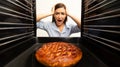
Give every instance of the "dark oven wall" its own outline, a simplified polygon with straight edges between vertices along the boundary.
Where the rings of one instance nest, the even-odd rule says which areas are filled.
[[[120,66],[120,5],[119,7],[120,3],[120,0],[84,0],[83,5],[84,3],[83,7],[84,13],[83,15],[84,19],[83,17],[82,36],[83,41],[82,39],[82,41],[86,47],[90,50],[105,63],[109,65],[108,66],[112,67],[116,67]]]
[[[23,52],[30,47],[35,43],[35,33],[34,28],[35,30],[34,21],[34,16],[33,18],[34,14],[34,1],[30,0],[1,0],[0,3],[0,67],[2,67],[7,64],[14,59]]]

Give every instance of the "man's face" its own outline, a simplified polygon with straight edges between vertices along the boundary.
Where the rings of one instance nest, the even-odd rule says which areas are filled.
[[[54,16],[56,23],[57,26],[62,26],[60,25],[64,24],[64,21],[66,17],[66,10],[62,7],[57,9],[56,9],[54,13]]]

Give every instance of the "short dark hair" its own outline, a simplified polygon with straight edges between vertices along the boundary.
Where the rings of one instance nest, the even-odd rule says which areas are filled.
[[[66,6],[62,3],[58,3],[55,5],[55,9],[53,10],[55,10],[62,7],[65,9],[66,9]],[[54,16],[52,16],[52,22],[55,22],[56,23]],[[67,15],[64,21],[64,25],[65,24],[67,20]]]

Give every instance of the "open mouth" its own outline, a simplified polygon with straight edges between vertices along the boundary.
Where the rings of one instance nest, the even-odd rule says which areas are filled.
[[[58,22],[62,22],[62,20],[57,20]]]

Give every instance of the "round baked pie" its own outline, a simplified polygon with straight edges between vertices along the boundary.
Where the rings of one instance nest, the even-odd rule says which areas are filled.
[[[45,43],[36,51],[35,56],[38,62],[39,62],[46,66],[51,67],[68,67],[73,66],[80,61],[82,57],[82,53],[81,49],[74,45],[75,44],[64,42],[48,42],[50,43]]]

